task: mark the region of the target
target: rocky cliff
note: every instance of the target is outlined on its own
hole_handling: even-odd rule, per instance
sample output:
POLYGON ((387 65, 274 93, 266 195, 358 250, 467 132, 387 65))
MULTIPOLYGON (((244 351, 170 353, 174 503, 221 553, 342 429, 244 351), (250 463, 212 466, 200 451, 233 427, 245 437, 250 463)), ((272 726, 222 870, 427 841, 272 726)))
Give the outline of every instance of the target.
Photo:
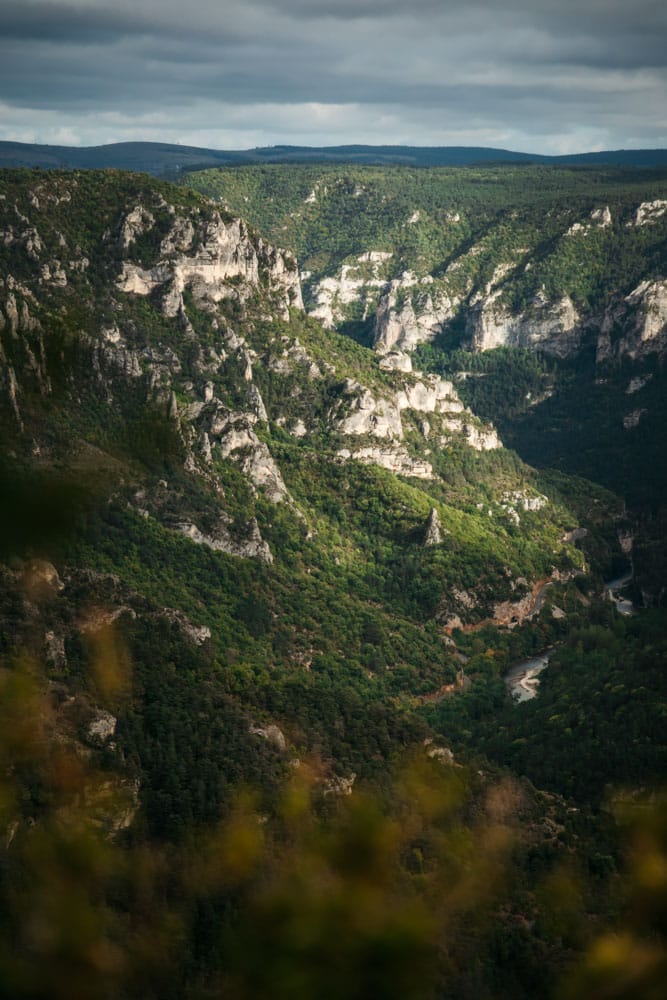
POLYGON ((661 285, 667 273, 664 244, 667 221, 667 186, 662 175, 578 173, 567 170, 481 168, 477 170, 409 172, 302 167, 293 169, 288 183, 282 175, 280 192, 261 188, 269 179, 250 168, 246 173, 209 171, 188 181, 225 194, 223 199, 245 207, 264 229, 285 235, 305 263, 302 277, 307 310, 331 328, 349 329, 352 323, 382 355, 395 350, 409 352, 437 338, 478 352, 506 346, 534 349, 557 358, 571 358, 622 323, 624 330, 611 333, 614 356, 660 353, 664 324, 653 292, 650 306, 644 295, 644 283, 661 285), (642 317, 651 315, 650 333, 642 317), (234 201, 237 183, 243 197, 234 201), (270 213, 261 198, 271 201, 270 213))
MULTIPOLYGON (((289 322, 290 311, 304 311, 296 259, 252 234, 243 220, 227 218, 208 202, 177 206, 156 189, 128 193, 112 211, 102 232, 89 231, 66 262, 64 252, 70 242, 46 206, 66 207, 74 215, 85 197, 77 177, 59 177, 37 183, 4 202, 6 243, 21 281, 8 272, 2 280, 4 295, 0 310, 8 351, 2 355, 5 384, 16 421, 22 425, 22 398, 35 381, 41 393, 50 393, 47 338, 53 311, 66 312, 73 300, 88 312, 87 323, 77 333, 79 348, 86 351, 96 386, 111 407, 121 411, 128 386, 146 401, 165 408, 187 451, 187 468, 215 483, 219 462, 235 463, 252 493, 275 504, 286 503, 300 515, 265 436, 272 421, 298 439, 325 431, 338 439, 337 457, 375 463, 407 477, 437 478, 427 455, 457 439, 478 450, 501 447, 496 432, 476 419, 462 404, 452 382, 412 372, 410 362, 377 366, 367 359, 369 385, 350 377, 341 381, 334 359, 317 362, 294 332, 258 334, 259 323, 289 322), (329 399, 314 425, 312 394, 329 399), (406 438, 406 421, 418 429, 422 445, 406 438), (301 404, 299 378, 310 385, 308 405, 301 404), (291 386, 281 402, 278 386, 291 386), (367 444, 367 440, 381 440, 382 448, 367 444), (100 275, 107 281, 98 289, 100 275)), ((231 515, 220 501, 220 521, 212 531, 203 531, 194 519, 183 518, 174 526, 194 541, 234 554, 273 558, 256 522, 249 533, 234 535, 231 515)), ((389 256, 375 253, 358 261, 373 276, 389 256)), ((144 498, 143 510, 161 516, 166 506, 154 496, 144 498)), ((339 286, 339 294, 360 287, 350 281, 339 286)))
MULTIPOLYGON (((311 537, 317 521, 309 495, 290 467, 301 456, 325 453, 332 465, 373 466, 448 494, 444 475, 455 454, 501 451, 498 433, 463 405, 453 381, 413 370, 408 351, 454 309, 454 299, 443 299, 431 280, 408 273, 384 286, 391 255, 376 250, 359 256, 337 287, 337 303, 361 290, 384 288, 379 315, 392 316, 402 295, 400 332, 376 319, 376 352, 357 347, 304 313, 298 268, 294 255, 271 247, 239 219, 225 215, 215 204, 174 188, 132 177, 56 174, 48 177, 9 175, 0 206, 6 253, 0 287, 0 366, 14 428, 34 454, 53 456, 71 447, 52 426, 48 432, 38 415, 47 405, 59 410, 70 435, 103 453, 127 450, 145 460, 147 442, 158 434, 168 455, 177 456, 182 473, 134 483, 127 504, 141 518, 199 547, 272 566, 278 555, 274 517, 303 539, 311 537), (423 322, 417 338, 410 323, 423 322), (427 324, 417 304, 429 310, 427 324)), ((328 325, 336 318, 332 299, 321 317, 328 325)), ((502 490, 497 492, 495 509, 503 516, 502 490)))
POLYGON ((555 302, 549 301, 543 293, 538 293, 525 311, 513 315, 500 300, 498 294, 491 293, 472 304, 466 319, 466 331, 472 351, 485 351, 500 347, 533 348, 561 358, 571 357, 578 351, 582 337, 582 320, 568 295, 555 302))
POLYGON ((622 357, 636 360, 654 354, 663 355, 667 347, 667 280, 645 280, 622 299, 616 301, 608 307, 600 324, 597 342, 597 357, 599 361, 622 357))

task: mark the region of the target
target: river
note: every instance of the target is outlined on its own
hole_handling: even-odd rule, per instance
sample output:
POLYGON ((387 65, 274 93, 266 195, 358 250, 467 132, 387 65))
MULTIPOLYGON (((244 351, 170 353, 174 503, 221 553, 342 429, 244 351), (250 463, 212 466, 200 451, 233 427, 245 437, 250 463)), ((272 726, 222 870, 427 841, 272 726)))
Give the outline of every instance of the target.
MULTIPOLYGON (((544 652, 515 664, 504 676, 504 680, 514 700, 519 703, 535 698, 538 692, 539 676, 548 665, 551 656, 554 651, 553 647, 544 652)), ((628 616, 634 613, 634 605, 632 601, 619 595, 633 578, 633 573, 630 571, 625 574, 605 583, 604 592, 614 603, 619 613, 628 616)))
POLYGON ((634 612, 634 605, 632 601, 621 596, 620 593, 633 578, 633 573, 631 569, 628 573, 606 583, 604 593, 614 602, 619 613, 626 616, 631 616, 634 612))
POLYGON ((517 703, 533 699, 536 695, 539 682, 539 674, 548 666, 550 657, 554 651, 551 647, 544 652, 516 664, 504 675, 504 680, 512 696, 517 703))

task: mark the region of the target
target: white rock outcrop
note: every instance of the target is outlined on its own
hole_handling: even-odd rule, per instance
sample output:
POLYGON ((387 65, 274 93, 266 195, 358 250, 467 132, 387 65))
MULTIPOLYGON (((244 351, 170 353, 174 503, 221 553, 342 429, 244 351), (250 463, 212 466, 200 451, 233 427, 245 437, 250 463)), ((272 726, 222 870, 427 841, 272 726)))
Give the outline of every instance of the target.
POLYGON ((309 311, 310 315, 319 320, 329 329, 345 319, 349 306, 363 302, 362 312, 365 317, 374 305, 380 290, 384 287, 386 280, 379 272, 383 264, 392 257, 391 253, 379 251, 368 251, 363 253, 352 263, 343 264, 337 275, 326 277, 319 281, 311 290, 311 295, 315 304, 309 311))
POLYGON ((510 505, 520 508, 524 511, 537 511, 545 507, 549 502, 547 497, 542 494, 538 494, 532 495, 525 490, 518 490, 514 491, 507 491, 502 494, 501 501, 501 506, 510 505))
POLYGON ((139 236, 149 230, 154 226, 155 220, 154 216, 145 208, 141 205, 137 205, 124 217, 121 223, 118 240, 118 244, 121 252, 126 253, 139 236))
POLYGON ((585 235, 595 228, 601 229, 610 227, 612 223, 612 218, 609 206, 605 206, 594 210, 590 213, 589 220, 585 222, 575 222, 567 231, 564 235, 569 236, 579 234, 585 235))
POLYGON ((106 710, 98 710, 95 716, 88 726, 88 737, 92 739, 103 743, 108 741, 115 733, 117 722, 116 717, 106 710))
POLYGON ((623 426, 625 430, 629 430, 638 426, 642 418, 647 411, 646 408, 639 408, 627 414, 623 418, 623 426))
POLYGON ((240 461, 240 468, 255 488, 261 490, 270 501, 277 504, 282 502, 293 503, 292 498, 279 470, 266 444, 258 441, 240 461))
POLYGON ((338 458, 343 461, 354 460, 364 464, 377 465, 398 475, 427 480, 435 479, 435 474, 432 466, 428 461, 411 457, 403 446, 386 447, 367 447, 356 449, 339 449, 337 453, 338 458))
POLYGON ((414 383, 406 383, 402 389, 397 392, 396 398, 399 409, 408 409, 420 413, 462 413, 465 409, 452 382, 435 375, 420 375, 414 383))
POLYGON ((548 503, 548 498, 541 494, 532 495, 524 490, 517 490, 515 491, 507 491, 502 494, 500 502, 501 507, 515 524, 520 524, 520 517, 519 510, 526 512, 535 512, 545 507, 548 503))
POLYGON ((167 236, 162 240, 161 247, 161 252, 164 257, 178 252, 186 252, 191 246, 195 236, 195 231, 192 222, 189 218, 180 216, 175 219, 171 229, 167 236))
POLYGON ((473 415, 470 411, 465 410, 461 416, 448 416, 442 420, 442 428, 446 433, 440 440, 441 445, 445 446, 451 442, 451 434, 462 436, 466 444, 478 451, 493 450, 504 447, 495 429, 492 425, 479 426, 475 423, 473 415))
POLYGON ((398 351, 413 351, 418 344, 432 340, 454 316, 458 302, 443 289, 434 286, 432 277, 428 275, 420 279, 410 272, 404 272, 402 276, 387 283, 384 287, 376 310, 374 332, 374 349, 381 354, 398 351))
POLYGON ((476 304, 468 314, 466 328, 472 350, 485 351, 500 347, 538 348, 546 353, 562 358, 567 357, 576 352, 581 342, 582 330, 582 321, 570 297, 566 295, 556 302, 549 302, 543 294, 536 296, 528 309, 520 314, 511 314, 505 305, 498 301, 498 293, 493 293, 476 304))
POLYGON ((641 203, 638 207, 632 220, 626 224, 628 227, 649 225, 656 222, 667 213, 667 200, 661 199, 656 199, 651 201, 641 203))
POLYGON ((597 345, 597 360, 601 361, 614 356, 636 359, 667 350, 667 279, 643 281, 628 295, 608 308, 601 322, 597 345), (618 330, 622 331, 619 338, 617 334, 612 341, 612 335, 618 330))
MULTIPOLYGON (((418 414, 438 414, 441 428, 448 434, 440 440, 443 445, 448 444, 452 434, 461 435, 469 445, 477 450, 488 450, 503 447, 492 425, 479 425, 459 398, 453 383, 436 375, 416 373, 416 379, 404 382, 391 396, 375 396, 371 390, 352 379, 346 380, 339 397, 330 414, 331 427, 346 436, 368 436, 394 442, 403 440, 404 432, 401 416, 403 410, 418 414)), ((387 468, 404 464, 393 449, 369 449, 383 457, 376 462, 387 468)), ((430 427, 422 422, 422 433, 427 439, 430 434, 430 427)), ((431 464, 425 461, 422 466, 431 470, 431 464)), ((363 450, 354 452, 355 457, 362 456, 363 450)), ((430 478, 430 472, 424 476, 430 478)))
POLYGON ((431 759, 437 760, 446 765, 454 765, 455 761, 454 755, 450 748, 435 746, 437 747, 430 747, 427 751, 427 756, 431 759))
POLYGON ((207 534, 203 532, 193 522, 181 522, 176 525, 176 530, 185 535, 196 544, 206 545, 215 551, 221 551, 242 558, 256 558, 268 564, 273 563, 273 557, 267 542, 262 539, 257 522, 253 519, 250 524, 250 533, 245 539, 239 539, 232 536, 223 520, 217 525, 214 533, 207 534))
POLYGON ((323 787, 323 792, 324 796, 332 795, 346 797, 352 794, 354 784, 356 780, 356 773, 352 772, 349 776, 334 776, 324 782, 323 787))
POLYGON ((467 444, 475 450, 480 451, 487 451, 502 448, 503 444, 494 428, 483 427, 479 427, 472 423, 464 422, 462 428, 462 433, 467 444))
POLYGON ((426 524, 423 544, 427 547, 438 545, 442 543, 443 537, 441 522, 436 508, 432 508, 429 514, 426 524))
POLYGON ((639 391, 652 380, 653 376, 650 372, 646 375, 633 377, 630 381, 625 391, 628 396, 639 391))
POLYGON ((199 646, 203 645, 207 640, 211 638, 211 632, 210 628, 206 626, 196 625, 182 612, 175 609, 163 608, 159 616, 177 625, 180 630, 190 641, 199 646))
POLYGON ((411 357, 407 354, 401 351, 392 351, 380 358, 379 363, 380 370, 385 371, 396 371, 409 373, 413 371, 411 357))
POLYGON ((166 315, 177 315, 183 304, 182 294, 187 287, 198 306, 214 304, 232 295, 239 296, 239 288, 228 283, 236 278, 248 290, 258 289, 261 280, 267 279, 269 291, 278 294, 284 312, 292 307, 302 310, 303 304, 296 260, 291 254, 267 245, 261 239, 253 241, 245 223, 238 218, 227 222, 216 212, 205 225, 199 242, 192 251, 189 219, 177 219, 168 237, 162 241, 163 258, 153 267, 147 269, 130 261, 124 261, 116 286, 123 292, 145 296, 160 288, 164 287, 163 310, 166 315))
POLYGON ((260 439, 253 427, 263 417, 260 411, 238 412, 230 410, 215 398, 208 405, 197 404, 199 412, 198 423, 200 434, 205 432, 207 439, 206 451, 211 458, 217 453, 224 458, 230 458, 237 463, 248 478, 253 488, 261 490, 273 503, 287 502, 293 505, 293 500, 267 445, 260 439))
POLYGON ((256 726, 251 726, 248 731, 252 735, 256 735, 274 745, 279 751, 284 752, 287 747, 285 736, 278 726, 273 723, 264 727, 256 726))
POLYGON ((377 399, 369 389, 352 380, 348 379, 344 384, 341 397, 336 405, 336 409, 349 400, 345 415, 333 421, 333 427, 342 434, 352 436, 369 435, 373 437, 391 440, 401 440, 403 435, 399 406, 396 399, 382 398, 377 399))
POLYGON ((309 380, 314 380, 322 377, 322 372, 320 368, 310 356, 297 337, 291 340, 286 335, 282 340, 279 347, 272 347, 267 363, 269 370, 277 374, 286 375, 296 371, 300 374, 305 374, 309 380))

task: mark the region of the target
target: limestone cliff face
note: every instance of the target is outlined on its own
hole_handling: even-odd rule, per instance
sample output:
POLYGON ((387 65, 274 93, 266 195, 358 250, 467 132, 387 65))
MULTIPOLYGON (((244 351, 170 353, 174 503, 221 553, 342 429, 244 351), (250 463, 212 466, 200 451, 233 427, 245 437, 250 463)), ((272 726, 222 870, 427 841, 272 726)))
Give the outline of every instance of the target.
POLYGON ((458 395, 452 382, 435 375, 423 375, 415 372, 415 379, 410 382, 404 382, 397 396, 398 405, 400 409, 408 409, 420 413, 439 413, 456 414, 464 412, 465 408, 458 395))
POLYGON ((667 200, 661 199, 655 199, 650 201, 642 202, 637 208, 632 219, 626 223, 626 227, 653 225, 667 213, 667 200))
POLYGON ((397 399, 391 397, 377 398, 370 390, 354 380, 348 379, 343 385, 341 395, 334 405, 331 418, 332 425, 342 434, 348 436, 369 435, 376 438, 391 440, 402 440, 403 432, 397 399), (342 410, 344 415, 337 416, 342 410))
POLYGON ((367 446, 369 447, 346 448, 339 449, 337 456, 342 461, 354 460, 366 465, 377 465, 397 475, 426 480, 432 480, 436 477, 431 463, 424 459, 416 458, 410 455, 406 448, 402 446, 367 446))
POLYGON ((381 355, 393 351, 412 351, 418 344, 432 340, 453 317, 459 302, 448 294, 446 290, 435 286, 432 276, 428 275, 419 279, 411 272, 404 272, 402 276, 389 282, 384 288, 376 310, 374 336, 374 347, 381 355))
POLYGON ((460 400, 453 383, 438 376, 414 373, 409 380, 396 376, 394 392, 375 393, 351 378, 345 382, 329 414, 330 425, 339 433, 349 437, 370 437, 386 442, 382 447, 346 448, 338 452, 340 457, 375 463, 399 474, 425 478, 435 478, 432 465, 420 455, 411 460, 403 442, 406 436, 403 420, 408 419, 414 424, 417 416, 419 429, 425 440, 433 440, 439 447, 445 447, 457 436, 475 450, 487 450, 502 447, 495 429, 478 421, 460 400))
MULTIPOLYGON (((364 318, 374 310, 379 291, 385 286, 386 278, 382 276, 386 268, 386 262, 390 261, 393 255, 389 252, 377 251, 366 251, 351 261, 342 265, 336 274, 322 279, 314 284, 310 290, 311 306, 309 310, 310 315, 319 320, 328 328, 332 328, 347 318, 350 306, 355 306, 357 312, 364 318)), ((310 276, 306 271, 302 277, 307 280, 310 276)))
POLYGON ((632 359, 638 359, 652 353, 662 352, 667 349, 667 280, 642 281, 628 296, 612 304, 606 311, 601 324, 597 344, 597 360, 602 361, 612 357, 626 356, 632 359))
POLYGON ((220 551, 243 558, 256 558, 268 564, 273 563, 273 556, 267 543, 262 539, 257 522, 253 519, 248 537, 243 539, 239 539, 231 534, 224 522, 219 523, 214 532, 210 534, 203 533, 195 524, 188 522, 180 522, 175 528, 197 544, 203 544, 216 551, 220 551))
MULTIPOLYGON (((205 307, 230 297, 247 297, 263 283, 277 296, 284 316, 291 307, 303 310, 303 304, 299 276, 295 258, 287 253, 267 245, 260 239, 253 240, 245 223, 240 218, 225 222, 216 211, 202 229, 199 245, 194 245, 195 232, 191 220, 176 216, 169 234, 161 241, 161 259, 149 269, 129 260, 123 262, 117 285, 120 291, 145 296, 158 289, 162 293, 163 311, 166 316, 176 316, 183 307, 183 293, 187 288, 198 307, 205 307)), ((136 233, 140 219, 145 226, 146 213, 136 206, 121 223, 121 235, 124 248, 130 251, 133 240, 128 240, 127 232, 136 233)))
MULTIPOLYGON (((662 349, 661 291, 645 287, 663 280, 655 275, 655 265, 661 258, 667 214, 667 200, 657 197, 638 203, 600 198, 599 203, 556 202, 539 224, 518 205, 504 206, 495 212, 453 213, 450 206, 433 215, 417 205, 398 229, 387 211, 387 231, 379 208, 377 240, 341 262, 324 234, 321 251, 330 253, 331 271, 316 279, 303 272, 308 312, 330 329, 351 321, 365 322, 364 335, 372 332, 374 349, 385 362, 382 369, 409 371, 407 359, 419 346, 445 334, 450 345, 481 352, 501 347, 532 349, 560 358, 574 357, 600 333, 599 357, 624 354, 634 357, 662 349), (632 262, 628 268, 617 268, 619 258, 632 262), (627 284, 631 271, 637 289, 627 284)), ((317 205, 319 193, 308 202, 317 205)))
POLYGON ((577 221, 570 226, 565 235, 568 236, 579 234, 585 235, 595 229, 606 229, 612 225, 612 215, 609 206, 605 206, 593 210, 590 215, 589 219, 582 222, 577 221))
MULTIPOLYGON (((429 274, 419 276, 410 271, 404 270, 397 276, 391 276, 396 266, 393 253, 377 250, 369 250, 341 265, 336 273, 321 279, 309 287, 309 314, 331 329, 348 318, 373 319, 374 348, 381 356, 391 352, 412 351, 419 344, 433 339, 454 316, 459 300, 429 274)), ((301 277, 307 282, 311 275, 305 271, 301 277)))
POLYGON ((511 314, 505 305, 499 301, 498 293, 492 293, 475 304, 467 315, 466 331, 472 350, 485 351, 500 347, 535 348, 562 359, 576 353, 581 343, 583 326, 582 319, 567 294, 555 302, 548 301, 542 293, 534 299, 529 309, 517 315, 511 314))
POLYGON ((644 280, 626 296, 613 299, 602 315, 581 315, 568 295, 551 302, 542 294, 538 295, 526 311, 512 315, 500 301, 497 291, 481 299, 469 310, 466 327, 471 349, 482 351, 504 346, 536 349, 560 358, 573 357, 581 347, 583 338, 587 331, 597 331, 597 362, 614 357, 627 357, 634 360, 667 350, 667 279, 644 280))
MULTIPOLYGON (((464 276, 483 254, 483 248, 472 247, 451 262, 442 277, 405 271, 385 281, 379 277, 392 267, 392 255, 373 251, 360 255, 356 261, 342 266, 339 274, 322 279, 311 291, 315 301, 309 312, 331 329, 354 313, 357 318, 373 317, 373 347, 379 355, 390 359, 385 367, 407 369, 405 358, 419 345, 430 341, 446 330, 459 313, 464 317, 467 342, 472 350, 483 351, 503 346, 535 348, 558 357, 572 356, 579 350, 585 329, 596 323, 596 317, 580 314, 569 295, 550 300, 539 291, 527 308, 516 314, 511 312, 503 298, 504 285, 516 274, 531 267, 529 252, 525 246, 508 251, 511 258, 495 266, 491 279, 480 285, 470 276, 464 276)), ((593 212, 585 222, 574 224, 563 236, 585 235, 589 231, 609 228, 613 222, 607 206, 593 212)))

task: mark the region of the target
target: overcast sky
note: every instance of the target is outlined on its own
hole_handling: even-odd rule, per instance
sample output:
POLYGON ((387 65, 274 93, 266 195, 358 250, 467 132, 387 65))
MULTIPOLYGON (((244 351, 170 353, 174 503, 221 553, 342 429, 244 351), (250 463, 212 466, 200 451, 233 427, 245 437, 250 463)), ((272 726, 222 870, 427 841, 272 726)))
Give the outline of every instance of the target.
POLYGON ((0 0, 0 139, 87 145, 125 140, 154 140, 229 149, 279 144, 328 145, 344 143, 494 146, 534 152, 561 153, 609 148, 667 147, 667 1, 659 0, 323 0, 0 0))

